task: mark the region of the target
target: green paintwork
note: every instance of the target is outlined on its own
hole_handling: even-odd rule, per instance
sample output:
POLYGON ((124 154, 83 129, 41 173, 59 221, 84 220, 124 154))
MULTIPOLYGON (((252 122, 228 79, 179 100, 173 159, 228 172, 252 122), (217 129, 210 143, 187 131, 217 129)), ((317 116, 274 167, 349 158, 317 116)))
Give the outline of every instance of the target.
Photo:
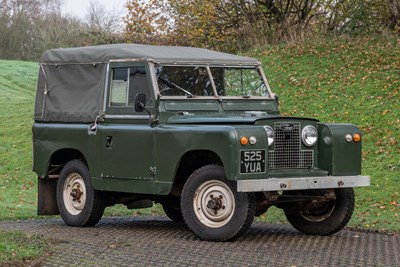
MULTIPOLYGON (((361 143, 346 142, 344 136, 348 134, 360 133, 355 125, 345 124, 323 124, 313 119, 280 117, 277 102, 272 98, 182 98, 178 99, 160 98, 155 87, 153 77, 149 81, 152 92, 147 97, 155 100, 147 107, 153 118, 150 123, 148 114, 135 112, 133 107, 106 107, 105 114, 97 126, 96 131, 88 132, 90 123, 60 123, 38 122, 33 125, 33 145, 34 155, 33 168, 40 178, 46 178, 57 172, 57 165, 61 166, 78 154, 86 161, 93 179, 93 185, 97 190, 164 195, 170 194, 179 168, 183 158, 190 153, 207 152, 218 157, 229 180, 265 179, 272 177, 305 177, 335 175, 358 175, 361 171, 361 143), (279 122, 300 122, 301 126, 312 125, 318 129, 319 141, 312 149, 314 153, 314 165, 308 169, 286 170, 267 170, 263 173, 240 174, 240 150, 265 150, 267 161, 268 155, 267 135, 263 126, 279 122), (241 145, 239 139, 244 136, 257 138, 256 144, 241 145)), ((151 62, 134 63, 126 62, 112 64, 127 66, 145 65, 150 74, 151 62)), ((104 103, 109 103, 109 93, 106 93, 104 103)), ((106 89, 110 87, 110 75, 106 89)))
POLYGON ((62 153, 64 151, 76 151, 84 155, 91 170, 98 168, 96 158, 95 160, 96 152, 95 150, 96 144, 95 136, 88 135, 88 129, 89 125, 81 124, 70 124, 48 123, 35 123, 33 126, 33 170, 37 173, 39 177, 43 178, 47 177, 49 171, 49 165, 51 160, 58 152, 62 153))
POLYGON ((328 171, 330 175, 340 176, 341 175, 357 175, 361 174, 362 142, 361 141, 357 143, 353 141, 349 142, 346 142, 345 137, 346 134, 361 134, 359 130, 355 125, 349 124, 321 124, 319 127, 319 136, 322 136, 319 140, 320 151, 319 156, 319 163, 320 167, 328 171))
MULTIPOLYGON (((297 119, 308 124, 315 124, 319 129, 320 140, 315 149, 320 151, 315 153, 316 163, 313 169, 302 169, 290 172, 282 170, 269 170, 265 173, 247 174, 239 174, 239 151, 245 149, 268 149, 262 124, 272 125, 276 121, 283 121, 283 118, 256 118, 243 114, 242 116, 234 115, 211 117, 196 115, 181 115, 171 119, 172 123, 150 127, 145 117, 141 120, 119 120, 117 124, 106 119, 104 124, 99 125, 96 135, 88 135, 88 125, 76 124, 43 124, 35 123, 34 128, 34 149, 35 153, 34 170, 42 177, 47 176, 49 159, 55 152, 67 149, 73 149, 79 151, 85 158, 88 163, 93 178, 93 184, 96 189, 110 191, 156 194, 168 194, 173 184, 177 169, 183 156, 187 153, 194 151, 210 151, 216 154, 221 160, 229 180, 252 179, 264 179, 270 177, 282 177, 338 175, 353 175, 360 174, 361 148, 361 143, 348 143, 343 139, 346 133, 360 133, 354 125, 333 125, 319 124, 312 120, 297 119), (241 146, 238 139, 242 136, 254 136, 257 140, 256 145, 241 146), (113 136, 111 147, 107 147, 107 136, 113 136), (156 167, 156 173, 150 173, 150 167, 156 167), (257 126, 252 124, 257 120, 257 126), (333 140, 330 144, 327 140, 333 140)), ((286 118, 288 122, 295 118, 286 118)))

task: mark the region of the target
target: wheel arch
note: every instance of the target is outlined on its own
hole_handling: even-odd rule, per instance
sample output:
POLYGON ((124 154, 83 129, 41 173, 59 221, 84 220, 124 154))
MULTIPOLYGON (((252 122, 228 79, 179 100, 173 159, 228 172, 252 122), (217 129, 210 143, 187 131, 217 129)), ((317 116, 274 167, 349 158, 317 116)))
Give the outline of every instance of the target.
POLYGON ((76 149, 72 148, 64 148, 56 151, 50 156, 48 164, 44 176, 38 176, 38 202, 37 215, 58 215, 59 211, 57 205, 56 193, 57 189, 57 183, 58 177, 61 171, 63 166, 70 161, 76 159, 81 161, 89 168, 87 161, 82 152, 76 149))
POLYGON ((82 152, 77 149, 73 148, 64 148, 56 151, 52 154, 49 160, 49 162, 47 170, 47 174, 50 175, 52 174, 57 175, 60 173, 62 166, 63 166, 70 161, 76 159, 81 161, 89 168, 87 161, 85 157, 82 152))
POLYGON ((206 165, 219 165, 224 167, 223 161, 219 155, 215 152, 211 150, 206 150, 208 149, 203 150, 192 150, 187 152, 181 157, 177 166, 176 171, 174 177, 174 182, 171 191, 172 195, 180 196, 183 188, 184 184, 192 173, 198 169, 206 165))

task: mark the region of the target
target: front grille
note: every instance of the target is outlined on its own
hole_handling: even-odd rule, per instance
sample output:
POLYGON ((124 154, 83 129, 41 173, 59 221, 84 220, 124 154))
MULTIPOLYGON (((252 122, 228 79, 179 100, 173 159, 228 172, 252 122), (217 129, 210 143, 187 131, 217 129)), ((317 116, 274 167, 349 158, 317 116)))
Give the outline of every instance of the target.
POLYGON ((273 148, 268 152, 268 165, 269 169, 279 169, 308 168, 313 168, 313 161, 314 157, 313 150, 301 150, 301 126, 299 122, 275 122, 274 125, 274 132, 275 132, 273 148), (282 123, 285 126, 290 126, 288 127, 282 127, 282 123))

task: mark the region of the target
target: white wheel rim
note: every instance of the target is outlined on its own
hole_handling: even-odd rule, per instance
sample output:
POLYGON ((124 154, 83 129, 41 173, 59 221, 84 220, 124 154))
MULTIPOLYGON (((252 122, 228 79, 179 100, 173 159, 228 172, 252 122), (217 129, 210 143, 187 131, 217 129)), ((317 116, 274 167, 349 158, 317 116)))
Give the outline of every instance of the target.
POLYGON ((210 180, 201 184, 197 189, 194 196, 193 202, 193 206, 196 216, 201 223, 208 227, 215 228, 221 227, 227 224, 231 219, 234 213, 235 207, 235 199, 234 195, 229 187, 224 183, 218 180, 210 180))
POLYGON ((86 191, 86 187, 83 178, 77 173, 71 173, 66 179, 63 189, 63 199, 65 207, 70 214, 74 215, 78 215, 83 209, 85 205, 86 201, 87 192, 86 191))

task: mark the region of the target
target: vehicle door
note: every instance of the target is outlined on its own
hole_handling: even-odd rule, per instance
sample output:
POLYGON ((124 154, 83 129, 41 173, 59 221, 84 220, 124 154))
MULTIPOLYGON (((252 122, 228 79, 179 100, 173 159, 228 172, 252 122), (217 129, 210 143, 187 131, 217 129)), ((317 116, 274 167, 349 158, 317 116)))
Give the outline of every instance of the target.
POLYGON ((136 112, 134 108, 135 98, 138 93, 142 93, 146 95, 146 107, 150 112, 154 114, 154 95, 147 63, 110 63, 109 72, 108 90, 106 99, 105 108, 104 122, 99 125, 98 132, 100 139, 101 163, 100 168, 102 178, 153 180, 155 172, 154 167, 154 130, 149 124, 149 114, 146 112, 136 112))

